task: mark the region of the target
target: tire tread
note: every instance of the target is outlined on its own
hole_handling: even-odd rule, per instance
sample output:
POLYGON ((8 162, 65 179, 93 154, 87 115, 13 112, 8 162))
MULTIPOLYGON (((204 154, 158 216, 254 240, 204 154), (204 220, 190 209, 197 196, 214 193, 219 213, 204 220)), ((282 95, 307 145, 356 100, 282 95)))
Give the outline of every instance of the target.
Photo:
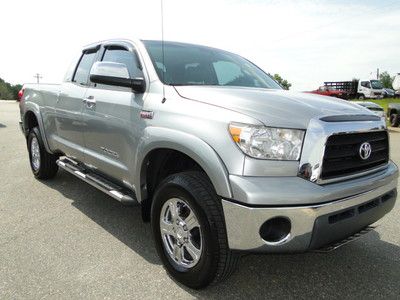
POLYGON ((390 122, 392 127, 399 127, 400 123, 400 114, 392 114, 390 117, 390 122))
POLYGON ((33 136, 37 138, 39 144, 40 150, 40 156, 41 164, 38 172, 33 171, 36 178, 46 180, 44 179, 49 179, 53 178, 56 174, 58 170, 58 166, 56 163, 57 157, 53 154, 47 152, 44 146, 38 126, 31 129, 31 130, 28 136, 27 144, 30 158, 31 158, 30 149, 30 142, 33 136))
POLYGON ((192 171, 177 174, 172 176, 180 176, 182 180, 186 180, 189 185, 193 187, 192 193, 200 195, 198 196, 205 202, 207 209, 206 213, 210 216, 210 218, 214 223, 217 229, 217 235, 219 246, 219 253, 215 253, 219 256, 217 269, 214 280, 210 283, 213 284, 225 280, 234 272, 240 258, 239 254, 229 249, 221 199, 217 196, 211 183, 203 172, 192 171))

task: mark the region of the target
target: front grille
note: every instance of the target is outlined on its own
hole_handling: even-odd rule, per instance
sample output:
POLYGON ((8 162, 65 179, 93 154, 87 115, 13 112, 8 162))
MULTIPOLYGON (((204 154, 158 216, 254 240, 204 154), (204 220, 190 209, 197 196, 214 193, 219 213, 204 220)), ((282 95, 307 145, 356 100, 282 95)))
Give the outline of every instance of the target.
POLYGON ((389 157, 388 135, 386 131, 378 131, 374 132, 370 132, 349 134, 339 134, 330 136, 327 140, 322 167, 321 179, 325 180, 339 177, 352 175, 379 167, 388 163, 389 157), (361 158, 359 153, 361 144, 368 142, 371 146, 371 154, 369 158, 364 160, 361 158))

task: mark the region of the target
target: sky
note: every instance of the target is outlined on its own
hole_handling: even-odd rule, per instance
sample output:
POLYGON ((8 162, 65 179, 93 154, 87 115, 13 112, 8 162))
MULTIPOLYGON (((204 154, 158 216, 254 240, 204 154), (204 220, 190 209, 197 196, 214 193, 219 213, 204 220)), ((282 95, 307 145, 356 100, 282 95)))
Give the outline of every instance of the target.
MULTIPOLYGON (((325 81, 343 81, 355 78, 368 79, 375 77, 377 68, 393 75, 400 72, 400 0, 361 1, 329 0, 279 0, 163 0, 164 14, 164 40, 195 43, 223 49, 245 56, 270 74, 278 73, 292 84, 292 90, 314 90, 325 81)), ((0 77, 13 84, 35 82, 34 74, 41 73, 43 83, 57 83, 61 81, 71 60, 86 44, 109 38, 161 39, 161 0, 115 0, 111 1, 71 0, 2 0, 0 16, 1 39, 0 44, 0 77)))

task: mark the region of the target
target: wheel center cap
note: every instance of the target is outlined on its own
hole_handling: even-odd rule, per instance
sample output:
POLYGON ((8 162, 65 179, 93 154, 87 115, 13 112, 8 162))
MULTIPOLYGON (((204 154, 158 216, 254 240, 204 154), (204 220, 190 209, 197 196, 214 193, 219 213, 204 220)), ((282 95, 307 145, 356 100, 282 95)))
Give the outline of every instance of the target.
POLYGON ((176 229, 176 233, 178 241, 182 244, 185 242, 185 238, 186 239, 188 234, 187 233, 184 229, 183 226, 178 226, 176 229))

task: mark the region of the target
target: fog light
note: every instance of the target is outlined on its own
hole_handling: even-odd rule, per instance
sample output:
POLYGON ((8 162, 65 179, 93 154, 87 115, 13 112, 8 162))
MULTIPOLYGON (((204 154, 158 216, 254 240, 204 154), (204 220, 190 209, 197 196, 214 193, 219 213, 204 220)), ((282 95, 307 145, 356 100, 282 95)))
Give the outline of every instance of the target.
POLYGON ((275 217, 270 219, 263 223, 263 224, 260 228, 259 233, 262 239, 268 244, 272 245, 276 245, 281 244, 288 240, 290 234, 291 228, 291 224, 290 220, 284 217, 275 217))

